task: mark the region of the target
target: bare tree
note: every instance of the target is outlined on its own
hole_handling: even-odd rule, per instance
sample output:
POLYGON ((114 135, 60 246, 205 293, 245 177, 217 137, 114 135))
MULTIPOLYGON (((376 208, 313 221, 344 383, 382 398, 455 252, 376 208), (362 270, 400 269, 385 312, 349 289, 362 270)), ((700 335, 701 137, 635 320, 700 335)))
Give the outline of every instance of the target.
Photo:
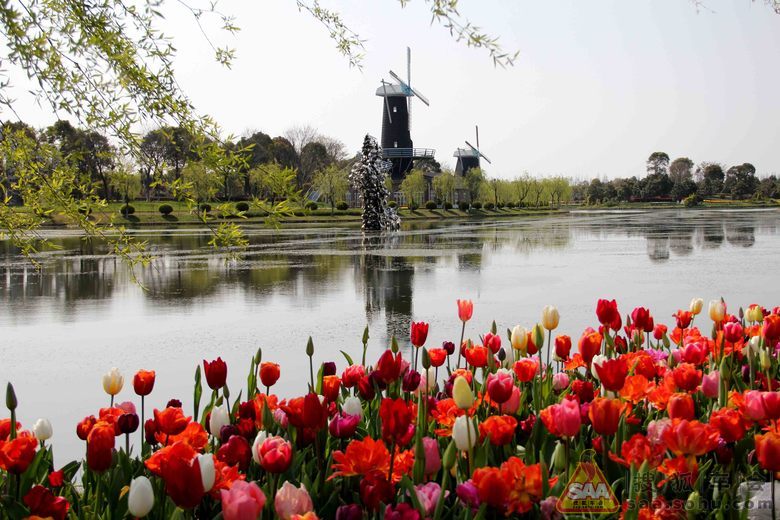
POLYGON ((299 155, 304 147, 311 142, 318 140, 319 133, 318 130, 310 125, 295 125, 284 132, 284 136, 292 145, 298 155, 299 155))

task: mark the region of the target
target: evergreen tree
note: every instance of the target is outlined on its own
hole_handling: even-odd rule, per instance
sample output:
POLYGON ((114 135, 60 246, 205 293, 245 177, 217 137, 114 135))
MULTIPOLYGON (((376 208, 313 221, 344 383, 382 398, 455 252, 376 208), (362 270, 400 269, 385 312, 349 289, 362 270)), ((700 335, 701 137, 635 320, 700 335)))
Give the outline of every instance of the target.
POLYGON ((362 221, 362 230, 394 230, 400 227, 400 219, 395 210, 387 206, 387 199, 390 193, 385 185, 386 175, 390 168, 390 164, 382 158, 382 154, 375 138, 366 135, 359 161, 353 167, 350 173, 350 181, 360 196, 363 210, 362 221))

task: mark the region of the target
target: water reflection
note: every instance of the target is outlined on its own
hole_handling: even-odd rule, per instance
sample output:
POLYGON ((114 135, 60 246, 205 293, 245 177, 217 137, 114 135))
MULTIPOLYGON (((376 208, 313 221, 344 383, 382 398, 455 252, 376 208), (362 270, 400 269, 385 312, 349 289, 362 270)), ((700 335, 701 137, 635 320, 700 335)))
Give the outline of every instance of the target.
MULTIPOLYGON (((740 248, 754 247, 759 236, 776 234, 778 212, 657 211, 643 213, 579 214, 535 220, 516 220, 501 222, 409 225, 400 233, 364 237, 354 228, 312 227, 274 231, 263 228, 249 229, 251 246, 241 260, 227 260, 208 249, 208 235, 201 231, 171 230, 145 235, 157 256, 150 266, 137 268, 138 278, 146 289, 143 294, 147 304, 186 307, 201 299, 213 297, 228 288, 255 295, 287 294, 310 295, 326 292, 346 279, 354 279, 356 295, 364 300, 366 318, 370 323, 384 313, 388 335, 408 330, 412 306, 415 271, 436 269, 439 262, 454 269, 479 272, 487 258, 500 254, 527 255, 540 251, 563 252, 576 248, 576 243, 590 239, 606 242, 619 239, 644 240, 647 257, 655 263, 665 263, 676 257, 688 257, 700 250, 718 249, 726 244, 740 248)), ((60 249, 40 255, 41 269, 30 266, 8 242, 1 243, 3 257, 1 290, 5 302, 25 305, 6 305, 2 312, 22 319, 32 305, 55 306, 58 319, 69 320, 76 311, 73 302, 107 300, 135 285, 126 266, 106 253, 104 246, 75 236, 59 236, 55 233, 52 239, 60 249)))

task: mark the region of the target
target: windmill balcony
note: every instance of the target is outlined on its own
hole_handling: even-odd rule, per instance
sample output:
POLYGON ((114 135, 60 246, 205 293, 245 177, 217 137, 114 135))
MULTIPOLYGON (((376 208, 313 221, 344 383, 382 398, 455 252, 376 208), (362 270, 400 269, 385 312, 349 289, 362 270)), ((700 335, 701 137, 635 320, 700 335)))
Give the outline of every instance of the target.
POLYGON ((433 158, 435 154, 435 150, 426 148, 383 148, 383 158, 407 158, 420 159, 433 158))

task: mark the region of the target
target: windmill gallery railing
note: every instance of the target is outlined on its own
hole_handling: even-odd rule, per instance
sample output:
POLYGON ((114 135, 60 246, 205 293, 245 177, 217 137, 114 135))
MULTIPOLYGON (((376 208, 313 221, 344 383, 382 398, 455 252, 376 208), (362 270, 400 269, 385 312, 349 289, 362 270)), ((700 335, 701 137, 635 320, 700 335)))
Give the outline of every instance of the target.
POLYGON ((383 151, 383 157, 388 158, 412 158, 416 159, 429 158, 433 158, 435 154, 435 150, 426 148, 385 148, 383 151))

